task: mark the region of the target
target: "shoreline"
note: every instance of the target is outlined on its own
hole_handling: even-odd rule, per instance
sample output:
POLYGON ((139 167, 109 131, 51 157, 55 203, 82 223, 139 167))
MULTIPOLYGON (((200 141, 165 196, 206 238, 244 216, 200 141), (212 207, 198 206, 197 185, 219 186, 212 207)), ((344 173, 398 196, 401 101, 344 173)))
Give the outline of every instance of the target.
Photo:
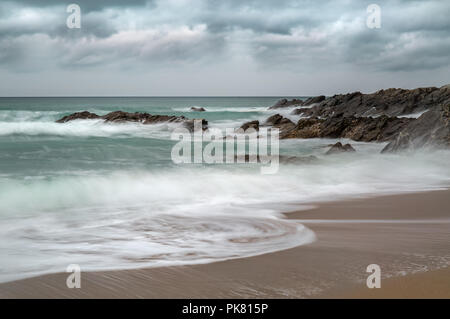
POLYGON ((314 243, 258 256, 228 260, 205 264, 124 270, 89 272, 81 273, 82 289, 68 289, 66 285, 67 273, 51 274, 0 284, 0 298, 341 298, 402 298, 450 298, 450 190, 437 190, 420 193, 413 193, 320 203, 310 209, 285 213, 286 218, 299 221, 315 232, 317 239, 314 243), (381 265, 382 289, 367 289, 365 282, 367 277, 366 266, 373 263, 381 265))

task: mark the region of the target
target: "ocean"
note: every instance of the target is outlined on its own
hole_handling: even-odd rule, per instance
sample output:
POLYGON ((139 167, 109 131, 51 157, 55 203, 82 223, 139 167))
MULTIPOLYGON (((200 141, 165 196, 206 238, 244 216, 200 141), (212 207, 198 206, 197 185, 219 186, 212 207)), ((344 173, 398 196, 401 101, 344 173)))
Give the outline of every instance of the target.
POLYGON ((379 154, 385 143, 363 143, 350 141, 357 153, 324 156, 328 146, 337 141, 332 139, 280 140, 280 154, 294 156, 317 156, 319 161, 309 164, 281 164, 278 173, 270 175, 262 175, 257 164, 175 164, 171 158, 171 151, 176 142, 171 138, 172 124, 143 125, 134 123, 108 124, 98 120, 81 120, 60 124, 56 120, 71 113, 85 110, 102 115, 115 110, 156 114, 182 115, 188 118, 206 118, 210 128, 223 131, 227 128, 235 128, 250 120, 263 120, 278 112, 296 122, 299 117, 289 114, 293 109, 268 110, 280 97, 76 97, 72 98, 0 98, 0 283, 46 273, 64 272, 69 264, 78 264, 82 271, 164 266, 203 263, 262 254, 310 243, 315 240, 315 233, 296 221, 283 219, 281 213, 309 207, 312 202, 445 188, 450 184, 449 150, 431 150, 392 154, 379 154), (191 112, 193 106, 206 108, 206 112, 191 112))

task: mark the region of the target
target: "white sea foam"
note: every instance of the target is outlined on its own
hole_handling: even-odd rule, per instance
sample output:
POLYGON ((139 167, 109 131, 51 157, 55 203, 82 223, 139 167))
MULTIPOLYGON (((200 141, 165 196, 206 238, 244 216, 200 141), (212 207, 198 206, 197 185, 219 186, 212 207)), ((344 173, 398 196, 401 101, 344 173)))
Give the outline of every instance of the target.
POLYGON ((317 165, 282 166, 278 175, 260 175, 258 171, 243 166, 223 167, 199 167, 187 166, 154 171, 117 172, 106 175, 90 176, 61 176, 50 179, 4 180, 0 183, 0 214, 3 221, 0 225, 0 250, 2 256, 9 256, 0 260, 0 282, 45 272, 63 271, 67 264, 76 263, 86 270, 171 265, 197 263, 247 256, 283 249, 311 242, 315 238, 313 233, 295 221, 280 219, 278 213, 299 207, 291 205, 317 201, 373 194, 394 193, 441 188, 450 185, 449 151, 441 151, 417 153, 413 156, 368 154, 358 148, 358 153, 323 158, 317 165))
POLYGON ((146 125, 138 123, 106 123, 102 120, 77 120, 65 123, 59 123, 43 121, 6 122, 0 122, 0 136, 17 135, 27 135, 34 136, 41 135, 64 136, 93 137, 118 137, 122 136, 127 137, 167 137, 172 129, 180 125, 179 123, 166 123, 146 125), (164 134, 161 132, 167 132, 164 134))
POLYGON ((203 107, 205 108, 205 112, 230 112, 239 113, 260 112, 265 112, 267 111, 267 107, 218 107, 196 106, 188 106, 190 107, 173 108, 174 111, 183 112, 192 112, 191 108, 194 107, 198 108, 203 107))
MULTIPOLYGON (((439 188, 450 185, 449 151, 417 152, 414 156, 378 154, 383 145, 351 142, 358 152, 328 157, 322 156, 316 165, 283 165, 277 175, 259 175, 259 168, 242 165, 198 167, 190 166, 175 167, 166 162, 162 168, 146 170, 142 163, 157 158, 148 156, 154 153, 163 157, 167 148, 134 145, 126 149, 133 156, 150 158, 130 161, 131 171, 120 171, 115 165, 113 170, 103 170, 101 161, 88 170, 71 171, 72 166, 60 164, 66 159, 57 157, 70 150, 70 160, 80 149, 82 161, 95 162, 96 157, 80 144, 75 145, 75 151, 66 144, 61 151, 54 145, 43 145, 41 150, 22 150, 16 160, 32 166, 27 168, 34 176, 23 176, 12 155, 6 154, 0 159, 11 162, 9 167, 17 171, 0 171, 0 282, 48 272, 64 271, 68 264, 78 264, 85 270, 148 267, 206 262, 255 255, 308 243, 314 240, 314 234, 296 221, 281 219, 279 213, 316 201, 386 193, 395 193, 439 188), (55 172, 41 172, 33 166, 46 159, 60 166, 55 172)), ((154 138, 169 139, 171 130, 180 124, 168 124, 144 125, 136 123, 107 124, 100 120, 80 120, 61 124, 53 122, 66 112, 0 111, 0 138, 11 144, 15 135, 34 136, 39 140, 39 136, 80 137, 108 137, 108 147, 116 147, 115 152, 124 152, 123 144, 115 144, 114 139, 123 137, 154 138)), ((270 115, 279 113, 295 122, 300 117, 291 115, 292 108, 269 110, 265 108, 252 107, 246 108, 207 108, 207 112, 242 112, 243 118, 210 121, 209 126, 214 130, 240 126, 243 122, 258 119, 262 122, 270 115)), ((281 141, 282 150, 290 155, 324 154, 323 146, 336 141, 311 139, 281 141)), ((118 158, 127 163, 128 158, 118 158)))
POLYGON ((0 110, 0 122, 20 122, 43 121, 54 121, 60 117, 63 117, 60 115, 65 113, 62 111, 32 111, 20 110, 16 111, 8 110, 0 110))
POLYGON ((429 110, 424 110, 424 111, 416 113, 409 114, 405 115, 398 116, 398 117, 403 118, 418 118, 422 115, 428 111, 429 110))

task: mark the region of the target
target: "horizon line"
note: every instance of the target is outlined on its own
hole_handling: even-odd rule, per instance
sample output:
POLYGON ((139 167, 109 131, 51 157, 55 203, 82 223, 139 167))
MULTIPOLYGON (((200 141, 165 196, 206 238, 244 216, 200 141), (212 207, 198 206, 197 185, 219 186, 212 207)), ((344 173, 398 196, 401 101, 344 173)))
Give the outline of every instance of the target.
POLYGON ((190 95, 184 96, 179 95, 169 96, 161 96, 151 95, 147 96, 143 95, 122 95, 124 96, 116 95, 110 95, 112 96, 106 95, 94 95, 78 96, 63 95, 59 96, 0 96, 0 98, 241 98, 262 97, 266 97, 268 98, 273 97, 277 98, 282 97, 310 97, 314 95, 240 95, 230 96, 210 95, 212 96, 207 95, 189 96, 190 95))

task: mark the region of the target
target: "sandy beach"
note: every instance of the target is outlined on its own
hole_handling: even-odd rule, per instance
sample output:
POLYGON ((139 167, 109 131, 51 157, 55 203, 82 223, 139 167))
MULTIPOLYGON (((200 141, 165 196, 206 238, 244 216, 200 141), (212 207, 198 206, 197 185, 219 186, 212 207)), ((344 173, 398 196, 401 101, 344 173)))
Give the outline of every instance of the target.
POLYGON ((317 241, 311 244, 269 254, 208 264, 159 268, 82 273, 82 287, 78 289, 67 289, 66 284, 67 273, 53 274, 0 284, 0 298, 303 298, 450 298, 450 271, 448 267, 450 260, 450 190, 423 193, 388 196, 317 204, 316 208, 288 213, 287 218, 298 219, 317 234, 317 241), (378 264, 381 268, 382 285, 380 289, 367 289, 366 284, 366 267, 370 264, 378 264))

